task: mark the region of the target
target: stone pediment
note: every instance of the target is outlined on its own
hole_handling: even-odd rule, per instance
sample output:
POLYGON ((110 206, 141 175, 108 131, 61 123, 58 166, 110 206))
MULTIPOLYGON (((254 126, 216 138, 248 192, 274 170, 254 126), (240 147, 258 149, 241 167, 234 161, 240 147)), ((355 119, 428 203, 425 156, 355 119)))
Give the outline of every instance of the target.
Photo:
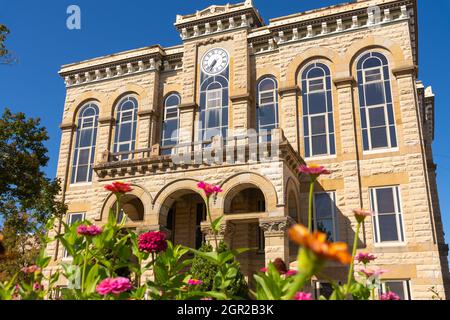
POLYGON ((221 13, 225 13, 229 7, 229 5, 223 6, 221 6, 213 5, 201 11, 198 11, 196 15, 198 16, 196 17, 206 17, 217 14, 221 13))

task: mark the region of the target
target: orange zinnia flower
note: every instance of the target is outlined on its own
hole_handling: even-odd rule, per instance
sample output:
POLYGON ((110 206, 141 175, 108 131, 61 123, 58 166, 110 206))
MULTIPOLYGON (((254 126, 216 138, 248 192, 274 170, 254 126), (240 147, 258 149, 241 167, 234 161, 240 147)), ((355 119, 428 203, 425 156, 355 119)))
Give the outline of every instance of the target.
POLYGON ((348 251, 348 244, 340 242, 332 243, 327 241, 327 237, 325 233, 319 232, 310 233, 306 227, 298 224, 289 229, 289 235, 292 240, 306 249, 311 251, 315 254, 320 258, 324 259, 328 259, 337 261, 343 264, 350 264, 352 261, 352 257, 348 251))

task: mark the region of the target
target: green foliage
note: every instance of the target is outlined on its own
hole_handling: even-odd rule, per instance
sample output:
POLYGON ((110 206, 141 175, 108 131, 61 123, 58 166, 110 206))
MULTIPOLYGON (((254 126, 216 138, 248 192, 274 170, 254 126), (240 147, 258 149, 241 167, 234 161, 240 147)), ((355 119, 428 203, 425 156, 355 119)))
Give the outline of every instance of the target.
POLYGON ((244 299, 248 298, 248 287, 244 277, 240 270, 239 264, 234 259, 238 252, 239 251, 229 251, 225 243, 222 241, 219 245, 218 252, 213 252, 213 248, 210 244, 204 243, 198 251, 195 251, 195 255, 190 272, 192 278, 201 280, 204 282, 197 288, 203 291, 211 291, 219 289, 224 292, 225 292, 231 297, 240 298, 244 299))
POLYGON ((293 281, 295 277, 282 275, 276 268, 273 263, 269 263, 266 273, 259 273, 253 276, 257 283, 257 289, 255 294, 254 294, 257 300, 282 300, 286 296, 293 281))

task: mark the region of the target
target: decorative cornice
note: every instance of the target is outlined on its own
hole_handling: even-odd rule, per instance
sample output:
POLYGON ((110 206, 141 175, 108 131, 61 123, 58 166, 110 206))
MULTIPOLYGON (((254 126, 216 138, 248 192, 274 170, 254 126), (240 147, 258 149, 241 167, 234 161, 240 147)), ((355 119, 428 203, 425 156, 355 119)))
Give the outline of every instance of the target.
POLYGON ((347 77, 335 78, 333 81, 336 86, 336 87, 340 88, 341 87, 350 87, 354 85, 355 84, 355 80, 353 76, 349 76, 347 77))
POLYGON ((197 45, 200 46, 210 45, 215 43, 227 41, 235 39, 233 35, 225 35, 221 37, 212 37, 207 39, 203 41, 197 42, 197 45))
POLYGON ((232 103, 242 102, 243 101, 247 101, 251 103, 253 100, 253 96, 249 93, 244 93, 246 94, 241 94, 230 96, 230 99, 232 103))
POLYGON ((292 86, 280 87, 278 90, 278 91, 281 96, 290 95, 290 94, 293 95, 298 94, 300 91, 300 89, 298 85, 294 85, 292 86))
POLYGON ((154 110, 141 110, 138 112, 138 116, 141 117, 148 117, 146 116, 153 118, 159 118, 159 113, 154 110))
POLYGON ((75 124, 71 122, 72 123, 64 123, 60 124, 60 129, 64 131, 65 130, 75 130, 77 128, 76 124, 75 124))
POLYGON ((260 219, 259 224, 260 228, 263 230, 265 235, 268 236, 280 236, 285 234, 286 233, 290 226, 291 226, 296 223, 295 222, 291 217, 272 217, 274 218, 270 218, 260 219))
POLYGON ((98 122, 101 124, 114 124, 116 120, 115 119, 114 117, 110 116, 106 116, 104 117, 99 117, 98 122))
POLYGON ((181 111, 185 111, 194 110, 198 109, 199 106, 198 105, 196 102, 189 102, 187 103, 183 103, 178 106, 178 109, 181 111))
POLYGON ((407 66, 403 66, 393 69, 392 68, 392 72, 397 78, 407 76, 411 76, 417 77, 418 71, 418 66, 414 65, 405 65, 407 66))

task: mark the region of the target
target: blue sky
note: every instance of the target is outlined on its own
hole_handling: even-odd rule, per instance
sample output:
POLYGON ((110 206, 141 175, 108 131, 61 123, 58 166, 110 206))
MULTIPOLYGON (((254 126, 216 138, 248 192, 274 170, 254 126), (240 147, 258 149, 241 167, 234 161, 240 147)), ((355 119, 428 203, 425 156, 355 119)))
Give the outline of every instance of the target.
MULTIPOLYGON (((12 66, 0 66, 0 113, 6 106, 15 111, 23 111, 29 116, 40 117, 49 132, 50 140, 47 144, 51 159, 46 172, 51 177, 55 177, 60 137, 59 126, 63 109, 65 96, 65 87, 57 72, 62 64, 70 63, 103 55, 159 43, 164 46, 179 44, 181 39, 173 26, 176 14, 184 14, 191 13, 213 4, 224 4, 218 0, 178 0, 154 1, 136 0, 120 1, 104 0, 12 1, 0 0, 0 22, 8 26, 12 32, 6 44, 20 59, 19 63, 12 66), (82 30, 71 31, 66 28, 66 8, 72 4, 80 6, 82 14, 82 30)), ((425 0, 419 0, 419 16, 420 78, 426 86, 432 85, 436 96, 436 137, 434 145, 435 161, 438 165, 438 180, 442 211, 447 235, 446 240, 450 243, 450 186, 450 149, 447 144, 450 139, 450 132, 448 125, 450 118, 450 90, 448 78, 450 71, 449 55, 450 43, 445 37, 450 33, 450 20, 447 15, 450 10, 450 1, 439 1, 439 6, 429 6, 425 0)), ((254 0, 255 4, 266 22, 271 18, 338 3, 344 1, 334 0, 254 0)))

